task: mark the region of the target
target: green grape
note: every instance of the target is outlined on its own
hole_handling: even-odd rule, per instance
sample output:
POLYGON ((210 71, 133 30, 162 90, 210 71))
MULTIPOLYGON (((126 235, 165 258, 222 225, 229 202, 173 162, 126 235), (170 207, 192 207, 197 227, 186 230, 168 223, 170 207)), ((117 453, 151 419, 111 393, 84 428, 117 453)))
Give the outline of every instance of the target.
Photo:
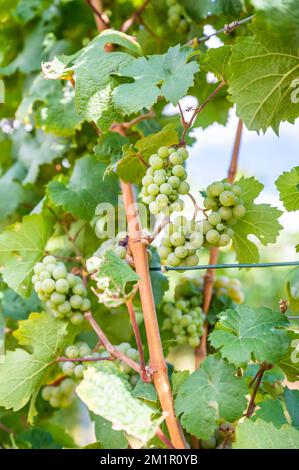
POLYGON ((241 218, 245 216, 246 212, 246 208, 242 205, 239 204, 233 208, 233 216, 237 218, 241 218))
POLYGON ((188 250, 183 246, 178 246, 176 247, 174 252, 177 257, 178 258, 182 259, 186 258, 188 254, 188 250))
POLYGON ((63 266, 58 266, 53 270, 52 275, 55 280, 66 278, 67 274, 66 268, 63 266))
POLYGON ((233 206, 235 203, 235 198, 236 198, 235 194, 231 191, 225 190, 220 194, 219 199, 220 203, 225 207, 233 206))
POLYGON ((43 260, 43 264, 46 265, 52 264, 56 264, 56 258, 53 256, 50 255, 46 256, 43 260))
POLYGON ((173 266, 174 267, 179 265, 181 260, 181 259, 177 257, 174 253, 170 253, 167 258, 167 263, 169 266, 173 266))
POLYGON ((53 292, 51 295, 50 299, 53 304, 59 305, 65 302, 66 298, 65 295, 61 294, 57 292, 53 292))
POLYGON ((42 290, 47 294, 51 294, 55 289, 55 282, 54 280, 49 278, 49 279, 44 280, 42 283, 42 290))
POLYGON ((221 233, 218 243, 220 247, 224 247, 228 245, 231 241, 231 237, 229 237, 229 235, 225 233, 223 233, 222 235, 221 233))
POLYGON ((78 349, 80 358, 81 357, 86 357, 90 355, 91 353, 91 349, 87 343, 81 342, 82 343, 77 343, 76 346, 78 349))
POLYGON ((81 281, 81 279, 73 274, 72 273, 68 273, 66 279, 68 282, 71 288, 72 288, 79 282, 77 281, 81 281))
POLYGON ((170 195, 172 192, 172 186, 168 183, 163 183, 160 187, 160 192, 161 194, 170 195))
POLYGON ((69 378, 66 378, 61 384, 60 386, 64 393, 67 394, 71 393, 74 389, 75 384, 73 380, 69 378))
POLYGON ((73 372, 74 372, 74 376, 77 378, 83 378, 83 374, 85 369, 84 365, 80 364, 78 365, 76 365, 73 372))
POLYGON ((190 244, 196 249, 198 249, 202 247, 204 240, 203 234, 199 232, 194 232, 196 233, 192 233, 190 237, 190 244))
POLYGON ((70 311, 71 313, 71 307, 70 302, 66 301, 62 303, 63 304, 58 305, 58 312, 64 315, 67 315, 70 311))
POLYGON ((171 15, 178 14, 178 15, 182 13, 183 12, 183 8, 178 4, 176 4, 172 5, 169 9, 169 14, 171 15))
POLYGON ((220 236, 216 229, 210 229, 206 234, 206 240, 211 244, 217 244, 220 238, 220 236))
POLYGON ((189 26, 187 21, 185 19, 181 19, 178 26, 178 29, 180 33, 186 33, 184 32, 188 31, 188 26, 189 26))
POLYGON ((164 194, 159 194, 156 199, 156 203, 162 208, 168 205, 169 201, 168 197, 164 194))
POLYGON ((215 226, 219 224, 220 224, 221 220, 221 215, 217 212, 213 212, 208 216, 208 220, 211 225, 215 226))
POLYGON ((89 310, 91 306, 91 303, 89 299, 88 298, 84 298, 80 307, 80 310, 83 312, 85 312, 89 310))
POLYGON ((184 179, 186 176, 186 172, 183 166, 181 165, 175 165, 172 169, 172 173, 173 175, 179 177, 177 178, 184 179))
POLYGON ((47 386, 43 388, 41 394, 43 399, 47 401, 49 401, 52 395, 52 388, 54 387, 47 386))
POLYGON ((227 228, 226 230, 226 234, 231 238, 233 238, 234 234, 234 230, 230 228, 227 228))
POLYGON ((45 270, 45 265, 43 263, 39 262, 36 264, 35 264, 34 268, 34 272, 37 276, 38 275, 43 271, 45 270))
POLYGON ((154 179, 152 175, 147 174, 143 177, 142 182, 142 183, 144 186, 148 186, 155 181, 154 180, 154 179))
POLYGON ((189 155, 189 154, 185 147, 180 147, 177 151, 177 152, 181 157, 182 155, 183 160, 186 161, 188 159, 189 155))
POLYGON ((184 195, 189 193, 190 189, 190 186, 188 182, 184 181, 182 181, 179 186, 178 188, 178 192, 180 195, 184 195))
POLYGON ((60 405, 60 400, 58 398, 52 397, 49 401, 50 405, 54 408, 58 408, 60 405))
POLYGON ((213 228, 213 227, 209 222, 208 220, 204 220, 201 222, 202 232, 205 236, 206 235, 208 231, 212 230, 213 228))
POLYGON ((221 223, 218 223, 216 226, 217 231, 220 232, 225 230, 225 225, 221 223))
POLYGON ((190 256, 189 256, 185 259, 186 265, 187 266, 194 266, 198 265, 199 259, 197 255, 192 255, 190 256))
POLYGON ((71 323, 75 325, 77 325, 81 324, 84 320, 84 318, 82 314, 78 312, 79 313, 74 313, 70 318, 71 323))
POLYGON ((73 374, 73 372, 75 365, 74 363, 70 361, 67 361, 62 364, 62 370, 65 375, 69 375, 69 376, 73 374))
POLYGON ((81 296, 79 295, 74 295, 70 297, 70 303, 72 308, 75 309, 79 309, 82 304, 83 300, 81 296))
POLYGON ((169 153, 169 151, 168 147, 164 146, 165 147, 160 147, 157 153, 158 153, 158 156, 164 159, 168 157, 169 153))
POLYGON ((48 279, 51 279, 51 274, 46 270, 42 271, 39 275, 39 277, 40 281, 44 281, 48 279))
POLYGON ((207 195, 211 197, 218 197, 224 190, 224 184, 221 182, 213 182, 207 189, 207 195))
POLYGON ((65 279, 58 279, 56 282, 55 287, 57 292, 61 294, 65 294, 69 292, 70 286, 67 280, 65 279))
POLYGON ((184 160, 182 156, 177 152, 173 152, 169 157, 169 161, 174 165, 180 165, 182 164, 184 160))
POLYGON ((199 346, 200 342, 200 338, 193 336, 191 336, 188 341, 188 342, 190 346, 195 348, 195 347, 199 346))
POLYGON ((185 239, 184 235, 183 235, 179 232, 174 232, 170 237, 171 244, 176 247, 183 245, 185 243, 185 239))
POLYGON ((226 221, 230 219, 232 219, 231 218, 233 214, 232 209, 231 209, 227 207, 223 207, 223 206, 219 208, 218 213, 220 214, 221 218, 221 219, 226 221))
POLYGON ((53 271, 56 267, 57 265, 53 263, 54 264, 47 264, 46 267, 47 271, 52 275, 53 271))
POLYGON ((159 204, 155 202, 151 202, 149 205, 149 209, 152 214, 157 215, 160 213, 160 209, 159 204))
POLYGON ((166 177, 162 174, 155 174, 153 179, 153 183, 157 184, 159 186, 164 183, 166 182, 166 177))
POLYGON ((207 210, 213 210, 217 209, 217 205, 216 201, 212 198, 210 197, 206 197, 203 202, 204 206, 207 210))
POLYGON ((65 353, 66 357, 73 359, 79 356, 79 352, 78 348, 74 345, 73 345, 66 348, 65 353))
POLYGON ((181 181, 180 180, 177 176, 173 176, 173 175, 169 177, 167 181, 168 181, 168 183, 173 187, 171 188, 177 189, 180 185, 181 181))
POLYGON ((161 192, 161 186, 159 189, 159 186, 157 184, 153 183, 148 186, 148 192, 149 194, 154 196, 158 194, 159 192, 160 190, 161 192))
POLYGON ((149 160, 149 163, 151 167, 155 170, 160 169, 162 169, 164 164, 163 161, 164 160, 157 155, 152 155, 149 160))
POLYGON ((175 201, 171 206, 173 210, 174 211, 179 212, 183 210, 184 208, 184 203, 183 201, 178 199, 178 200, 175 201))
POLYGON ((233 184, 235 185, 232 185, 231 189, 236 196, 240 196, 242 192, 242 190, 240 186, 233 184))
POLYGON ((165 260, 171 252, 171 249, 168 247, 164 246, 160 246, 157 251, 159 255, 162 260, 165 260))

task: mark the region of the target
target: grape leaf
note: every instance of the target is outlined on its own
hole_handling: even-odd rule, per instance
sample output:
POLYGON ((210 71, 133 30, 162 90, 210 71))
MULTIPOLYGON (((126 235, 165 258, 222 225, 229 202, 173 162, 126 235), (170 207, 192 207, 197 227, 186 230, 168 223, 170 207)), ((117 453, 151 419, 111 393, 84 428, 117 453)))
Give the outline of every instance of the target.
POLYGON ((94 148, 95 155, 98 160, 107 163, 105 164, 110 164, 113 169, 118 160, 120 160, 122 156, 122 147, 130 142, 128 139, 120 134, 115 132, 107 132, 106 134, 102 134, 98 140, 98 144, 94 148))
POLYGON ((191 434, 201 439, 209 439, 213 434, 218 423, 221 418, 231 422, 241 417, 247 402, 245 395, 247 392, 246 379, 235 376, 235 368, 222 359, 217 355, 210 355, 202 364, 200 369, 190 375, 179 388, 175 403, 176 412, 179 417, 184 428, 191 434))
POLYGON ((132 393, 134 397, 153 402, 157 402, 158 399, 156 390, 153 384, 144 382, 140 377, 135 387, 134 388, 132 393))
POLYGON ((283 214, 278 209, 267 204, 255 204, 254 201, 264 186, 253 177, 250 178, 242 178, 236 183, 242 188, 242 199, 246 208, 246 215, 233 226, 234 233, 233 242, 237 260, 241 263, 257 263, 259 260, 259 252, 255 243, 248 239, 248 235, 255 235, 264 246, 270 243, 275 243, 280 231, 282 227, 277 220, 283 214))
POLYGON ((104 418, 112 423, 112 429, 118 430, 122 430, 145 443, 155 435, 157 429, 163 418, 159 418, 151 419, 154 411, 150 406, 132 396, 131 388, 125 379, 124 375, 120 373, 116 365, 111 363, 101 363, 92 368, 90 365, 84 373, 84 378, 76 389, 77 394, 90 411, 104 418))
POLYGON ((67 324, 57 320, 44 313, 40 314, 32 313, 28 320, 19 321, 19 329, 14 332, 14 336, 18 339, 20 345, 28 346, 32 352, 30 353, 22 349, 7 352, 4 363, 0 365, 0 405, 7 409, 11 408, 15 411, 21 410, 31 399, 29 414, 29 421, 32 422, 33 418, 36 414, 35 406, 35 402, 37 395, 49 372, 55 358, 59 354, 65 343, 66 331, 67 324))
POLYGON ((254 421, 246 420, 236 428, 236 442, 232 444, 234 449, 299 449, 299 431, 287 424, 283 425, 279 430, 271 423, 267 423, 261 420, 254 421))
POLYGON ((299 268, 294 269, 288 273, 286 280, 286 292, 289 305, 293 312, 296 313, 299 311, 299 268))
POLYGON ((48 185, 48 194, 51 200, 58 206, 62 206, 64 210, 79 218, 86 220, 91 220, 94 216, 97 205, 102 202, 115 205, 117 203, 118 187, 117 178, 113 175, 109 175, 104 178, 104 174, 106 167, 104 164, 97 161, 94 156, 86 156, 77 160, 70 180, 67 185, 60 181, 51 181, 48 185))
POLYGON ((169 146, 178 144, 178 136, 173 124, 169 124, 160 131, 140 139, 133 145, 125 145, 123 148, 124 157, 118 161, 117 165, 116 172, 121 179, 126 182, 139 183, 146 172, 148 162, 151 155, 157 152, 158 149, 163 145, 169 146))
POLYGON ((39 173, 40 167, 43 165, 52 163, 55 159, 62 158, 69 145, 66 139, 52 136, 54 135, 46 134, 41 130, 36 130, 35 135, 26 132, 22 129, 21 129, 13 135, 13 152, 17 155, 19 162, 21 162, 27 170, 27 174, 23 180, 23 184, 35 183, 39 173))
POLYGON ((18 19, 24 23, 26 23, 30 21, 41 14, 44 10, 50 6, 52 2, 49 0, 19 0, 17 7, 14 14, 18 19))
POLYGON ((119 258, 112 250, 108 250, 105 254, 103 262, 100 268, 100 273, 101 277, 107 277, 109 280, 110 287, 125 294, 125 290, 127 283, 134 282, 136 283, 139 279, 139 277, 127 263, 119 258))
POLYGON ((286 404, 287 410, 291 419, 292 425, 297 429, 299 429, 299 390, 292 390, 287 387, 285 387, 284 392, 284 399, 286 404))
POLYGON ((280 359, 279 366, 282 370, 286 376, 288 381, 292 382, 296 382, 299 377, 299 334, 293 331, 290 331, 289 333, 291 341, 288 349, 284 356, 280 359))
POLYGON ((54 439, 52 435, 48 432, 38 428, 32 428, 21 432, 18 436, 18 441, 22 441, 25 445, 27 444, 29 448, 36 449, 60 449, 63 447, 57 443, 54 439))
POLYGON ((255 412, 254 417, 254 422, 256 419, 260 419, 268 423, 272 423, 276 428, 279 428, 285 424, 288 424, 285 416, 283 407, 281 403, 278 399, 267 399, 259 404, 259 409, 255 412))
POLYGON ((290 211, 294 211, 299 210, 299 165, 288 172, 284 172, 276 181, 276 186, 280 194, 280 199, 283 203, 286 210, 290 211))
POLYGON ((24 192, 20 184, 13 182, 7 183, 9 182, 2 182, 0 178, 0 222, 8 216, 14 213, 14 212, 22 201, 24 197, 24 192))
POLYGON ((220 14, 228 15, 232 15, 238 17, 242 10, 242 2, 239 0, 202 0, 199 2, 194 2, 194 0, 182 0, 182 3, 185 7, 188 13, 196 20, 201 20, 211 15, 222 15, 220 14))
POLYGON ((223 46, 221 47, 208 49, 205 53, 200 56, 200 61, 199 61, 201 69, 212 73, 220 80, 226 80, 227 76, 227 68, 231 53, 231 46, 223 46))
POLYGON ((31 291, 31 278, 34 266, 44 255, 45 250, 48 240, 52 234, 53 224, 53 220, 42 215, 38 214, 24 216, 22 223, 18 222, 7 227, 0 235, 0 262, 2 269, 3 278, 7 285, 23 296, 29 296, 31 291))
POLYGON ((121 66, 119 73, 123 76, 133 78, 135 82, 119 85, 114 92, 114 101, 117 108, 121 110, 124 114, 129 114, 137 112, 145 108, 151 108, 156 102, 159 96, 164 96, 166 100, 177 106, 179 100, 186 94, 190 86, 192 86, 194 79, 194 75, 198 70, 198 66, 196 62, 186 63, 186 57, 185 52, 181 51, 180 46, 178 45, 169 49, 166 54, 160 55, 153 55, 132 60, 131 63, 121 66))
POLYGON ((47 78, 62 78, 68 75, 76 74, 75 97, 77 112, 83 116, 88 122, 95 122, 100 129, 104 132, 108 131, 111 125, 115 121, 120 121, 122 117, 113 104, 112 94, 114 89, 118 82, 112 75, 117 73, 121 65, 128 64, 133 60, 132 56, 124 52, 106 52, 104 49, 105 44, 110 43, 122 46, 135 55, 140 55, 141 50, 140 47, 132 37, 120 32, 111 30, 105 30, 94 39, 87 46, 72 56, 67 57, 55 58, 52 62, 43 64, 43 72, 47 78))
POLYGON ((299 57, 297 53, 281 44, 279 36, 264 33, 264 27, 255 28, 255 36, 240 38, 232 48, 232 52, 229 69, 230 76, 229 81, 229 91, 236 106, 237 115, 243 120, 249 130, 264 131, 270 126, 278 134, 281 121, 287 121, 292 123, 299 114, 299 100, 293 99, 294 88, 292 84, 298 78, 299 64, 299 57))
POLYGON ((101 445, 102 448, 107 449, 123 449, 128 447, 128 442, 123 431, 113 430, 111 422, 107 420, 100 416, 90 412, 91 417, 94 422, 95 426, 95 435, 97 440, 101 445))
POLYGON ((245 306, 238 306, 233 310, 227 310, 219 314, 219 320, 214 331, 210 334, 209 339, 213 347, 220 350, 221 356, 236 366, 240 366, 248 362, 253 359, 260 362, 265 361, 274 364, 282 358, 287 351, 290 341, 288 333, 284 328, 288 325, 288 321, 281 313, 275 312, 268 308, 262 307, 255 309, 245 306))

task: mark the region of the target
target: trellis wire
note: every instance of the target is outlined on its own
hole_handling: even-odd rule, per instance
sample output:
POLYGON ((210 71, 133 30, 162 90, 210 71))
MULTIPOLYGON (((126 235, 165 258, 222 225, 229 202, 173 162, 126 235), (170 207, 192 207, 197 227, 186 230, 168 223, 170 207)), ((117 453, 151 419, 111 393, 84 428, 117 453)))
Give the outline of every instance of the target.
POLYGON ((187 271, 196 270, 219 269, 244 268, 261 268, 274 267, 295 266, 299 266, 299 261, 288 261, 284 262, 280 262, 258 263, 238 263, 222 264, 218 264, 190 266, 180 266, 176 267, 164 266, 154 266, 150 267, 150 271, 187 271))

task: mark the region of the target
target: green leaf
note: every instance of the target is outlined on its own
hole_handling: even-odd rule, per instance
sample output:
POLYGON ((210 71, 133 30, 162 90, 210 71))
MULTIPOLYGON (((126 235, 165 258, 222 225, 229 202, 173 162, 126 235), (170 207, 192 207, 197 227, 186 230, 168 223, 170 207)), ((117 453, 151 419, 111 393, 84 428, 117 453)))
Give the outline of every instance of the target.
POLYGON ((7 352, 4 363, 0 365, 0 405, 7 409, 11 408, 15 411, 21 410, 31 399, 29 413, 29 421, 32 422, 33 418, 36 414, 35 405, 35 400, 42 384, 43 384, 49 372, 55 358, 59 353, 64 345, 66 334, 66 323, 57 320, 44 313, 40 314, 32 313, 28 320, 19 321, 19 329, 14 332, 14 336, 18 339, 20 345, 27 346, 31 350, 31 354, 23 349, 7 352))
POLYGON ((201 20, 211 15, 232 15, 236 17, 241 13, 242 9, 242 2, 239 0, 202 0, 199 2, 194 2, 194 0, 182 0, 183 5, 185 6, 188 13, 196 20, 201 20))
POLYGON ((233 227, 234 232, 233 243, 235 249, 238 262, 243 263, 257 263, 259 260, 259 252, 255 243, 247 238, 250 235, 255 235, 264 246, 270 243, 275 243, 280 231, 282 227, 277 220, 283 213, 277 209, 267 204, 255 204, 254 201, 264 186, 253 177, 250 178, 242 178, 236 183, 242 188, 242 199, 246 208, 246 215, 236 223, 233 227))
POLYGON ((88 46, 84 48, 73 56, 56 58, 50 63, 43 64, 43 71, 47 78, 62 78, 66 75, 76 74, 75 97, 77 112, 83 116, 88 122, 95 122, 100 129, 104 132, 108 131, 111 125, 115 121, 120 121, 122 116, 115 108, 112 97, 113 91, 118 83, 116 78, 111 77, 116 74, 122 65, 130 63, 133 59, 132 56, 124 52, 105 52, 104 48, 105 44, 110 43, 122 46, 132 53, 139 55, 141 51, 140 47, 132 37, 120 32, 111 30, 105 30, 88 44, 88 46))
POLYGON ((140 377, 136 385, 133 390, 132 394, 134 397, 153 402, 157 402, 158 399, 156 391, 154 386, 152 383, 148 383, 144 382, 140 377))
POLYGON ((188 370, 186 370, 182 371, 174 372, 171 376, 171 381, 173 394, 176 395, 178 391, 180 386, 184 383, 189 376, 190 374, 188 370))
POLYGON ((99 161, 105 162, 106 164, 110 164, 114 169, 114 164, 116 164, 118 160, 120 160, 122 156, 122 150, 123 146, 129 143, 129 140, 124 136, 116 132, 107 132, 106 134, 102 134, 99 138, 98 143, 95 147, 94 150, 96 157, 99 161))
POLYGON ((286 121, 293 123, 295 119, 299 114, 299 101, 293 97, 296 92, 294 88, 295 81, 298 77, 299 65, 299 55, 291 49, 287 48, 282 44, 278 35, 265 34, 263 26, 254 29, 256 36, 240 38, 233 47, 230 65, 229 91, 236 106, 237 114, 244 122, 249 130, 266 131, 270 126, 278 134, 280 123, 286 121))
POLYGON ((41 310, 41 303, 34 290, 29 298, 24 298, 18 295, 11 289, 6 289, 1 292, 2 296, 1 301, 1 307, 5 318, 11 318, 17 321, 22 320, 27 318, 30 312, 35 312, 41 310))
POLYGON ((35 183, 38 177, 41 165, 43 165, 52 163, 55 159, 62 158, 69 145, 66 139, 54 137, 54 135, 46 134, 41 130, 37 130, 34 135, 21 130, 13 135, 14 148, 14 152, 17 156, 19 161, 23 164, 27 171, 27 173, 22 184, 35 183))
POLYGON ((137 112, 145 108, 151 108, 156 102, 159 96, 164 96, 166 100, 176 105, 181 98, 186 95, 189 88, 193 83, 194 79, 194 75, 198 70, 198 66, 196 62, 186 63, 186 59, 185 52, 181 51, 180 46, 178 45, 169 49, 166 54, 160 55, 154 55, 135 59, 128 64, 121 67, 119 73, 123 76, 133 78, 135 82, 119 85, 114 92, 114 101, 117 108, 121 110, 124 114, 129 114, 137 112))
POLYGON ((65 211, 70 213, 74 216, 86 220, 90 220, 94 217, 96 208, 99 203, 108 203, 116 205, 118 192, 118 183, 115 175, 109 175, 104 178, 104 173, 106 168, 105 164, 98 162, 94 156, 85 156, 76 161, 74 169, 68 185, 58 181, 53 181, 48 184, 48 194, 51 200, 58 206, 62 206, 65 211))
POLYGON ((49 432, 43 430, 38 428, 33 428, 22 432, 18 435, 18 439, 29 444, 30 448, 35 449, 60 449, 62 448, 54 439, 49 432))
POLYGON ((284 172, 276 181, 276 185, 278 190, 280 194, 280 199, 283 203, 286 210, 290 211, 294 211, 299 210, 299 165, 288 172, 284 172))
POLYGON ((288 273, 286 280, 286 292, 289 305, 293 312, 296 313, 299 311, 299 268, 295 268, 288 273))
POLYGON ((259 403, 259 409, 255 412, 254 416, 254 420, 256 419, 260 419, 268 423, 272 423, 276 428, 279 428, 285 424, 288 424, 285 416, 283 407, 281 403, 278 399, 274 400, 275 399, 268 399, 259 403))
POLYGON ((52 2, 49 0, 19 0, 17 7, 14 14, 18 19, 24 23, 26 23, 30 21, 41 14, 44 10, 50 6, 52 2))
POLYGON ((124 145, 123 150, 124 156, 117 164, 116 172, 121 179, 126 182, 139 183, 146 172, 148 162, 151 155, 157 152, 158 148, 163 145, 170 146, 178 144, 178 136, 173 124, 169 124, 160 131, 140 139, 133 145, 124 145))
POLYGON ((132 396, 131 388, 125 380, 123 375, 119 371, 116 365, 111 363, 101 363, 92 368, 90 365, 84 373, 84 378, 76 389, 77 394, 89 410, 111 422, 113 429, 122 430, 145 443, 155 435, 157 429, 162 419, 151 419, 154 411, 150 406, 132 396))
POLYGON ((287 410, 291 419, 292 425, 297 429, 299 429, 299 390, 292 390, 287 387, 285 387, 284 394, 284 399, 286 404, 287 410))
POLYGON ((209 339, 213 347, 220 350, 221 355, 237 367, 247 363, 253 359, 260 362, 265 361, 274 364, 282 358, 287 351, 290 341, 288 334, 285 328, 288 324, 288 322, 282 313, 274 312, 270 308, 262 307, 255 309, 245 306, 238 306, 233 310, 227 310, 219 314, 219 320, 214 331, 210 334, 209 339))
POLYGON ((113 430, 111 422, 107 420, 100 416, 90 412, 91 417, 95 424, 95 435, 97 440, 101 445, 102 449, 123 449, 128 447, 128 442, 123 431, 113 430))
POLYGON ((127 263, 119 258, 113 251, 109 250, 105 254, 103 262, 100 268, 100 275, 109 279, 109 283, 112 289, 121 292, 125 295, 126 284, 132 282, 136 283, 139 279, 139 277, 127 263))
POLYGON ((209 439, 213 434, 221 418, 231 422, 241 417, 246 406, 247 402, 245 395, 247 392, 246 382, 244 378, 236 377, 235 372, 235 368, 227 363, 216 355, 211 355, 202 364, 200 369, 190 375, 179 388, 177 396, 175 400, 175 408, 183 426, 189 433, 201 439, 209 439))
POLYGON ((24 216, 22 223, 18 222, 7 227, 0 235, 0 263, 2 267, 3 278, 7 285, 21 295, 26 296, 30 295, 31 289, 31 278, 34 266, 44 255, 45 250, 48 240, 52 234, 53 224, 53 220, 38 214, 24 216))
POLYGON ((299 377, 299 334, 290 330, 289 334, 291 341, 288 349, 285 354, 279 362, 279 366, 282 370, 286 376, 288 381, 292 382, 296 382, 299 377))
POLYGON ((238 426, 236 430, 236 443, 233 443, 233 449, 240 449, 299 449, 299 431, 287 424, 278 429, 271 423, 267 423, 261 420, 258 420, 254 422, 247 419, 238 426))
POLYGON ((23 190, 19 183, 13 182, 8 183, 0 181, 0 221, 4 220, 8 216, 13 214, 23 199, 24 195, 23 190))
POLYGON ((205 53, 200 56, 200 65, 201 69, 205 70, 205 71, 213 73, 219 80, 226 80, 227 76, 227 68, 231 53, 231 46, 224 46, 217 48, 212 48, 208 49, 205 53))

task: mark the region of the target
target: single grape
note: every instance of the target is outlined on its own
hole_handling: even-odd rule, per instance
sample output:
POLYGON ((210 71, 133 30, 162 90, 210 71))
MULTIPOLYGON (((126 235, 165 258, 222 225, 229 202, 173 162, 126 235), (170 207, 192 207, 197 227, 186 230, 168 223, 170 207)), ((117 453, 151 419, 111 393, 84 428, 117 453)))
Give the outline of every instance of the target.
POLYGON ((48 386, 47 386, 43 388, 41 393, 42 397, 44 400, 49 401, 52 395, 52 388, 54 387, 48 386))
POLYGON ((206 197, 203 202, 204 206, 207 210, 213 210, 217 209, 217 203, 214 199, 210 197, 206 197))
POLYGON ((174 165, 180 165, 182 164, 184 160, 182 156, 177 152, 173 152, 169 157, 169 161, 174 165))
POLYGON ((198 264, 199 260, 198 256, 194 254, 195 255, 188 256, 185 260, 185 265, 188 266, 196 266, 198 264))
POLYGON ((237 218, 241 218, 245 216, 246 212, 246 210, 245 206, 239 204, 233 208, 233 216, 237 218))
POLYGON ((232 209, 231 209, 227 207, 223 207, 223 206, 219 208, 218 213, 220 214, 221 218, 221 219, 226 221, 230 219, 231 218, 233 214, 232 209))
POLYGON ((163 194, 159 194, 156 199, 156 203, 162 208, 168 205, 169 201, 168 197, 166 196, 168 195, 163 194))
POLYGON ((68 293, 70 286, 67 280, 65 279, 58 279, 55 284, 56 290, 58 293, 63 294, 64 294, 68 293))
POLYGON ((242 190, 240 186, 233 184, 235 185, 232 185, 231 189, 236 196, 240 196, 242 192, 242 190))
POLYGON ((50 405, 54 408, 59 408, 60 404, 60 400, 58 398, 52 397, 49 401, 50 405))
POLYGON ((188 341, 188 342, 190 346, 195 348, 195 347, 199 346, 200 342, 200 338, 193 336, 191 336, 188 341))
POLYGON ((155 181, 154 180, 154 179, 152 175, 147 174, 143 177, 142 182, 143 186, 148 186, 155 181))
POLYGON ((183 209, 184 211, 184 201, 183 201, 179 199, 177 200, 172 204, 171 205, 172 210, 178 212, 182 211, 183 209))
POLYGON ((74 373, 75 377, 79 378, 83 378, 83 374, 85 369, 84 365, 80 364, 78 365, 76 365, 74 369, 74 373))
POLYGON ((85 300, 84 298, 80 307, 80 310, 83 312, 85 312, 89 310, 91 306, 91 303, 89 299, 85 298, 85 300))
POLYGON ((166 178, 165 176, 161 174, 157 174, 157 175, 155 174, 153 179, 153 183, 157 184, 159 186, 164 183, 166 182, 166 178))
POLYGON ((155 169, 162 169, 163 167, 163 159, 161 158, 157 155, 152 155, 149 159, 149 163, 152 168, 155 169))
POLYGON ((165 147, 160 147, 157 153, 158 153, 158 156, 164 159, 168 157, 169 154, 168 147, 164 146, 165 147))
POLYGON ((177 247, 183 245, 185 243, 185 239, 184 235, 179 232, 175 232, 170 236, 170 240, 173 246, 177 247))
POLYGON ((87 343, 81 342, 82 343, 77 343, 77 345, 76 345, 79 351, 79 357, 86 357, 90 355, 91 355, 91 349, 87 343))
POLYGON ((73 375, 73 372, 75 365, 74 363, 70 361, 67 361, 62 364, 62 370, 65 375, 69 375, 69 376, 73 375))
POLYGON ((73 288, 78 282, 79 279, 80 281, 82 280, 73 274, 72 273, 68 273, 66 279, 68 282, 71 288, 73 288))
POLYGON ((164 246, 160 246, 157 251, 158 251, 158 253, 161 259, 166 259, 171 252, 171 249, 168 247, 164 246))
POLYGON ((43 259, 43 264, 45 265, 52 264, 56 264, 56 260, 54 256, 49 255, 47 256, 43 259))
POLYGON ((188 250, 183 246, 179 246, 177 247, 176 247, 174 252, 177 257, 181 259, 187 258, 186 257, 188 254, 188 250))
POLYGON ((163 183, 160 187, 160 192, 161 194, 170 195, 172 192, 172 186, 168 183, 163 183))
POLYGON ((188 182, 184 181, 182 181, 179 186, 177 190, 180 195, 184 195, 189 193, 190 189, 190 186, 188 182))
POLYGON ((152 214, 157 215, 160 213, 160 208, 158 204, 159 203, 153 202, 152 201, 149 205, 149 209, 152 214))
POLYGON ((67 347, 65 351, 66 358, 67 357, 73 359, 79 356, 79 352, 78 348, 74 345, 70 345, 72 346, 67 347))
POLYGON ((225 207, 233 206, 235 203, 235 194, 231 191, 226 190, 222 192, 219 197, 220 203, 225 207))
POLYGON ((179 265, 181 260, 173 253, 170 253, 167 258, 167 263, 169 266, 173 266, 174 267, 179 265))
POLYGON ((220 236, 220 237, 218 242, 219 246, 224 247, 226 246, 230 243, 231 239, 227 233, 222 233, 220 236))
POLYGON ((178 177, 178 178, 182 179, 186 178, 186 172, 183 166, 181 165, 175 165, 172 169, 172 173, 173 175, 178 177))
POLYGON ((70 297, 70 303, 72 308, 75 309, 79 309, 82 304, 83 300, 81 296, 79 295, 74 295, 70 297))
POLYGON ((171 175, 173 176, 171 176, 169 177, 167 182, 173 187, 171 188, 177 189, 179 186, 181 182, 179 177, 171 175))
POLYGON ((67 394, 71 393, 74 389, 75 386, 75 382, 70 378, 66 378, 61 384, 60 386, 64 393, 67 394))
POLYGON ((34 269, 34 273, 38 275, 43 271, 45 270, 45 265, 43 263, 39 262, 36 265, 35 263, 34 269))
POLYGON ((198 249, 202 247, 204 241, 204 237, 202 233, 198 232, 195 232, 191 234, 189 238, 190 238, 190 242, 193 248, 198 249))
POLYGON ((84 320, 84 318, 82 314, 80 313, 77 313, 73 314, 70 318, 70 320, 72 324, 77 325, 81 324, 84 320))
POLYGON ((206 234, 206 240, 211 244, 217 244, 219 240, 220 236, 216 229, 210 229, 206 234))
POLYGON ((42 282, 42 290, 47 294, 51 294, 55 289, 55 281, 52 279, 47 279, 42 282))
POLYGON ((218 197, 224 190, 224 184, 221 182, 215 182, 207 188, 207 192, 208 196, 213 197, 218 197))
POLYGON ((157 184, 153 183, 148 186, 148 192, 149 194, 154 196, 158 194, 159 192, 159 186, 157 184))
MULTIPOLYGON (((123 246, 117 246, 114 250, 114 252, 119 258, 124 259, 125 259, 127 252, 126 248, 123 246)), ((79 288, 78 291, 74 291, 74 290, 78 286, 75 286, 75 287, 73 290, 74 293, 78 294, 79 288)), ((85 289, 84 288, 83 295, 84 293, 85 289)), ((78 295, 82 295, 83 294, 80 294, 78 295)))
POLYGON ((176 151, 178 152, 181 157, 182 155, 182 157, 184 161, 188 159, 189 155, 188 152, 185 147, 181 147, 176 151))
POLYGON ((57 292, 53 292, 51 295, 50 299, 52 303, 58 305, 63 303, 64 301, 65 303, 65 295, 61 294, 57 292))
POLYGON ((220 224, 221 220, 221 215, 217 212, 213 212, 208 216, 208 220, 211 225, 215 226, 219 224, 220 224))
POLYGON ((67 274, 66 268, 63 266, 58 266, 53 270, 52 275, 55 280, 66 278, 67 274))
POLYGON ((39 277, 40 281, 44 281, 48 279, 51 279, 51 274, 46 270, 42 271, 39 275, 39 277))

